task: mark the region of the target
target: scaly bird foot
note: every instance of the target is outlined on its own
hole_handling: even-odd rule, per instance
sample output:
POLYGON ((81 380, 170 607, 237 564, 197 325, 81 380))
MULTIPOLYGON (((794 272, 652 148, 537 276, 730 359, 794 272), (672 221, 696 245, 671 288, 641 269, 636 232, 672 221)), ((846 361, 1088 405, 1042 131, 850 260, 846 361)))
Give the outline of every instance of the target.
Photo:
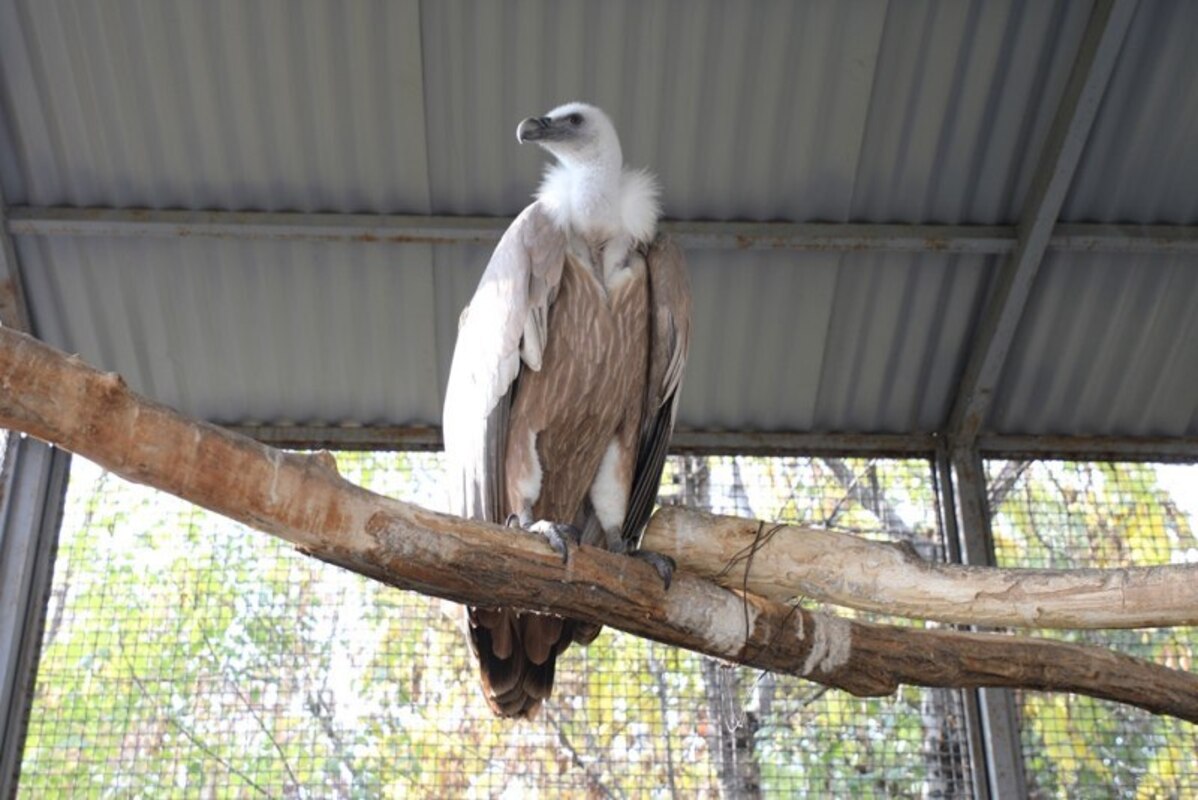
POLYGON ((570 544, 576 547, 581 544, 581 531, 573 525, 542 520, 534 523, 527 528, 531 532, 539 534, 545 538, 554 551, 561 555, 563 564, 568 562, 570 544))
POLYGON ((629 552, 628 555, 646 562, 654 568, 663 582, 665 591, 669 589, 676 566, 675 560, 666 555, 652 551, 638 549, 629 552))

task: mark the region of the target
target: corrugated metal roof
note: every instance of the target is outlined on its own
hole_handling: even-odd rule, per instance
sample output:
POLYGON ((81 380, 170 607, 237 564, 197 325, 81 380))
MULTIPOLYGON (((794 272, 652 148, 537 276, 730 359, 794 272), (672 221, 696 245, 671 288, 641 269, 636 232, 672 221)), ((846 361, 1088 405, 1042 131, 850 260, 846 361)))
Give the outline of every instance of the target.
MULTIPOLYGON (((0 0, 0 186, 9 205, 513 215, 533 192, 545 156, 514 141, 516 121, 566 99, 589 98, 608 109, 620 127, 627 160, 660 174, 668 216, 681 219, 1010 224, 1017 221, 1092 8, 1088 2, 684 2, 680 0, 593 2, 256 2, 77 4, 0 0)), ((52 342, 126 374, 133 385, 193 413, 228 422, 435 423, 458 318, 489 252, 477 245, 396 245, 248 240, 19 237, 16 246, 39 333, 52 342)), ((999 257, 713 250, 691 253, 698 323, 681 424, 702 429, 929 432, 944 425, 999 257)), ((1195 433, 1194 265, 1182 258, 1056 253, 1045 264, 998 393, 992 425, 1005 432, 1195 433)), ((1195 4, 1145 1, 1138 8, 1063 213, 1064 219, 1150 223, 1198 223, 1198 106, 1195 4)))
POLYGON ((1183 257, 1092 254, 1053 254, 1046 260, 1011 352, 992 414, 992 427, 999 432, 1102 434, 1112 432, 1135 436, 1178 436, 1198 433, 1198 260, 1183 257))
POLYGON ((0 4, 0 60, 5 74, 9 135, 1 178, 10 204, 512 215, 529 199, 544 157, 514 142, 515 122, 567 98, 591 98, 618 120, 628 161, 651 166, 662 179, 670 217, 717 219, 1008 223, 1014 220, 1035 164, 1024 155, 1039 150, 1089 11, 1080 3, 855 3, 591 2, 286 3, 274 3, 0 4))
POLYGON ((134 388, 195 415, 223 422, 380 423, 399 421, 435 423, 440 417, 440 388, 453 339, 441 339, 431 246, 205 239, 57 238, 21 237, 17 245, 33 304, 32 313, 41 337, 102 367, 120 372, 134 388))
POLYGON ((1041 151, 1090 11, 1086 3, 890 3, 879 62, 872 81, 870 121, 863 144, 853 207, 853 218, 867 221, 1009 223, 1017 220, 1037 162, 1027 155, 1041 151))
POLYGON ((1194 89, 1198 70, 1198 4, 1184 0, 1167 0, 1139 4, 1061 218, 1066 221, 1083 221, 1158 224, 1198 224, 1198 92, 1194 89))
MULTIPOLYGON (((195 415, 224 422, 361 423, 436 424, 460 311, 468 300, 489 254, 488 247, 174 239, 21 237, 17 242, 33 299, 34 321, 44 339, 124 375, 132 387, 195 415)), ((690 365, 681 416, 684 426, 738 430, 864 430, 894 432, 935 430, 944 415, 995 257, 906 254, 801 254, 759 251, 737 255, 733 266, 722 251, 698 251, 689 255, 695 297, 695 352, 704 354, 690 365)))
POLYGON ((364 211, 428 213, 429 196, 424 117, 419 3, 294 3, 278 0, 254 3, 221 0, 201 3, 0 3, 0 64, 4 77, 5 139, 1 178, 10 204, 165 208, 364 211))
POLYGON ((901 432, 930 431, 939 428, 948 410, 970 336, 994 263, 993 257, 896 254, 738 254, 733 266, 721 252, 696 252, 689 255, 695 298, 694 352, 703 354, 690 365, 679 419, 685 426, 734 430, 791 430, 901 432))

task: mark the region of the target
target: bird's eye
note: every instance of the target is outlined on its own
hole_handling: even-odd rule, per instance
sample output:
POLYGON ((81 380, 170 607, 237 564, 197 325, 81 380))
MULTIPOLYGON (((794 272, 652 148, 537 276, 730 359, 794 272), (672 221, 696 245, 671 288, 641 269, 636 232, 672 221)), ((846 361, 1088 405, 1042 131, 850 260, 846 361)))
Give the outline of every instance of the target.
POLYGON ((577 126, 581 124, 583 120, 582 115, 578 113, 574 113, 569 115, 568 120, 572 125, 577 126))

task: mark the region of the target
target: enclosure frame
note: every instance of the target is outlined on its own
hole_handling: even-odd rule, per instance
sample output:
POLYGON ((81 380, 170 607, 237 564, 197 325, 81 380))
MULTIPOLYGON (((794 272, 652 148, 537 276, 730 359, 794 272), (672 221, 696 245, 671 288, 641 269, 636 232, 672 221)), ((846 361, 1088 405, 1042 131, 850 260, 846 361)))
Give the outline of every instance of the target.
MULTIPOLYGON (((950 558, 964 564, 994 564, 983 457, 1174 462, 1198 462, 1198 437, 1093 437, 989 434, 984 428, 988 410, 1045 253, 1051 250, 1169 254, 1198 252, 1198 226, 1058 225, 1060 211, 1135 12, 1137 0, 1097 0, 1044 146, 1017 226, 676 222, 665 226, 686 248, 733 248, 852 252, 868 251, 1001 254, 993 292, 970 350, 951 414, 939 433, 719 432, 680 430, 674 438, 674 453, 925 458, 929 461, 950 558)), ((212 237, 245 240, 273 239, 339 241, 495 242, 510 220, 500 218, 375 215, 9 207, 0 194, 0 278, 11 290, 0 295, 0 322, 34 334, 12 236, 212 237)), ((5 453, 0 508, 0 577, 5 603, 0 608, 0 798, 15 792, 69 470, 70 455, 53 447, 14 434, 5 453)), ((974 791, 979 798, 1027 796, 1013 696, 1007 689, 966 692, 974 791)), ((240 427, 237 431, 278 447, 359 450, 438 450, 441 432, 433 427, 240 427)))
MULTIPOLYGON (((792 434, 778 437, 691 433, 682 435, 673 453, 694 455, 763 454, 793 456, 907 457, 927 459, 950 561, 993 566, 994 559, 983 457, 1103 461, 1198 462, 1198 446, 1172 439, 1168 447, 1153 449, 1148 442, 1093 439, 1074 449, 1050 449, 1044 445, 1061 441, 1060 437, 984 438, 984 447, 952 447, 944 437, 845 436, 792 434)), ((0 578, 16 600, 0 607, 0 698, 3 702, 0 733, 0 797, 15 795, 37 668, 37 661, 69 473, 70 454, 22 435, 12 435, 5 456, 0 553, 0 578)), ((1010 690, 964 690, 968 740, 976 798, 1027 797, 1026 785, 1014 695, 1010 690)), ((433 429, 402 429, 272 428, 257 431, 265 442, 278 445, 385 451, 427 451, 440 449, 439 432, 433 429)))

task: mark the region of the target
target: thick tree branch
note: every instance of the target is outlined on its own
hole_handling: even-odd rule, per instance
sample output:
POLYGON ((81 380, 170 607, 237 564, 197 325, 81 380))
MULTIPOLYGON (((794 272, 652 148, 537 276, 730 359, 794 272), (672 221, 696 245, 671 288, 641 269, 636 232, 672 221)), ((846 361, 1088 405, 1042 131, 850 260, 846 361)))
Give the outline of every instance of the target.
POLYGON ((1198 677, 1097 648, 1029 639, 872 625, 796 608, 752 594, 742 595, 681 571, 667 593, 649 564, 589 547, 576 548, 566 566, 540 537, 441 514, 373 494, 339 478, 329 457, 283 453, 211 425, 194 422, 130 392, 117 375, 102 373, 31 338, 10 330, 0 330, 0 425, 20 430, 76 452, 128 479, 152 486, 290 541, 312 555, 392 585, 470 604, 520 606, 608 625, 663 642, 769 670, 794 674, 860 695, 889 694, 901 683, 945 687, 1003 686, 1076 692, 1132 704, 1198 722, 1198 677))
POLYGON ((728 588, 742 589, 782 602, 800 596, 865 611, 967 625, 1077 629, 1198 626, 1198 564, 1108 569, 1004 569, 946 564, 923 560, 911 547, 867 540, 860 537, 817 528, 765 524, 756 520, 702 514, 687 508, 662 508, 651 521, 644 539, 645 548, 673 555, 682 570, 713 580, 728 588))

